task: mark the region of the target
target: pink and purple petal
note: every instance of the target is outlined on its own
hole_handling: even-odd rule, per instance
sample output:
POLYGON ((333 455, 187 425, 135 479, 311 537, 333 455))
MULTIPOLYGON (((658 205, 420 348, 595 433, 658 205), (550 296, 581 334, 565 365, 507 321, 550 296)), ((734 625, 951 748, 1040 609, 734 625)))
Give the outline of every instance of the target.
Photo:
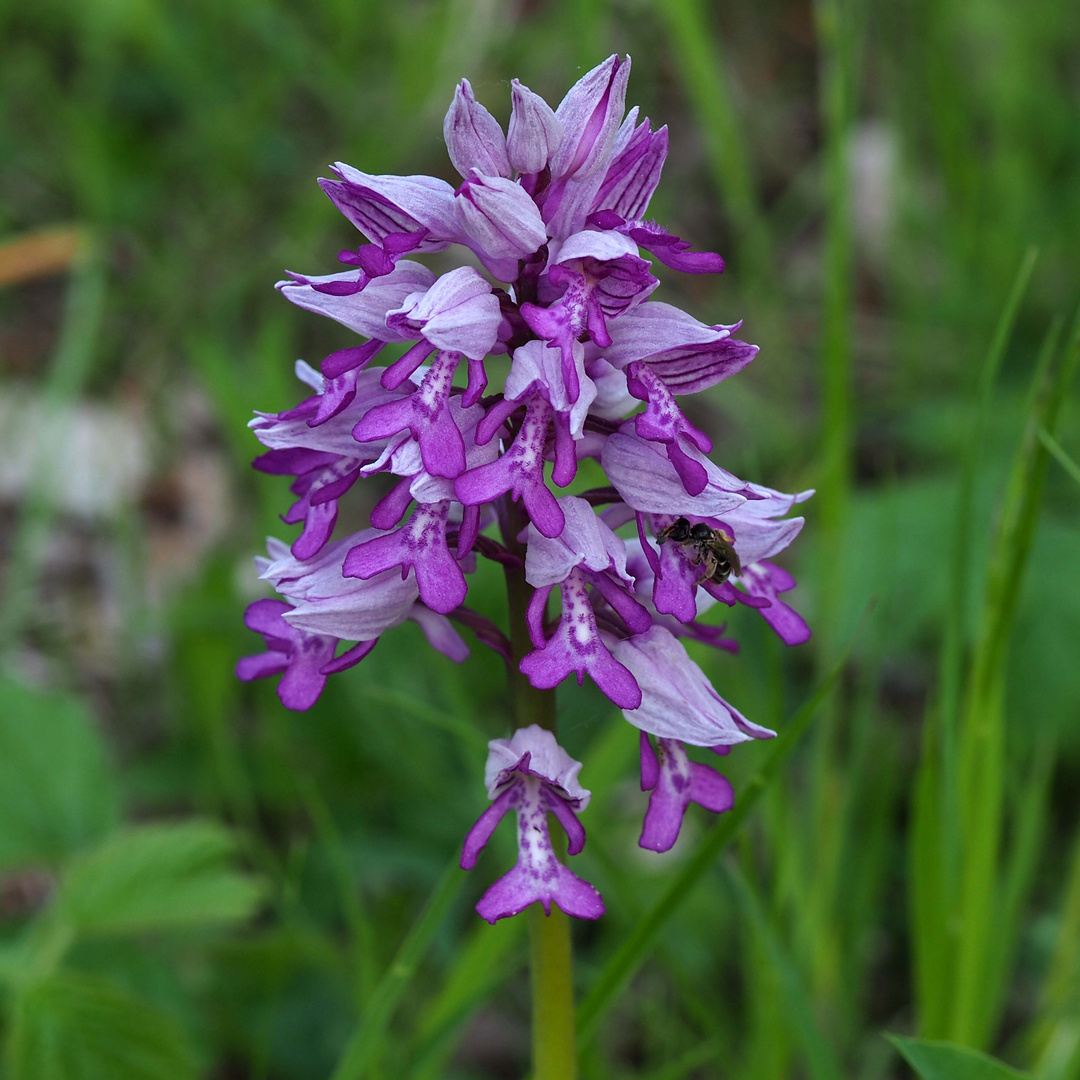
POLYGON ((658 852, 668 851, 677 840, 687 808, 692 801, 715 813, 729 810, 735 802, 731 785, 725 778, 706 766, 689 761, 684 748, 678 740, 660 739, 658 743, 658 757, 653 757, 649 768, 649 784, 645 783, 646 755, 643 739, 642 751, 643 773, 642 788, 651 792, 639 843, 641 847, 658 852))
POLYGON ((463 602, 468 589, 460 566, 449 550, 446 538, 446 526, 449 502, 418 506, 406 525, 393 533, 372 538, 353 548, 344 559, 343 575, 368 580, 389 569, 400 566, 403 577, 410 568, 415 572, 421 600, 436 613, 447 614, 463 602))

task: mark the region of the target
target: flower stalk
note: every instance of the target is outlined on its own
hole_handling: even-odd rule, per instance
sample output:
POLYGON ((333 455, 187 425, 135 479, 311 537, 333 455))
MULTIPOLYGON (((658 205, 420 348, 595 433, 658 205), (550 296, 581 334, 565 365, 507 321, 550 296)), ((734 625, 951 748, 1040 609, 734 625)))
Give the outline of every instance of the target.
MULTIPOLYGON (((539 904, 533 904, 528 912, 529 922, 532 1018, 533 1080, 577 1080, 576 1019, 573 991, 573 965, 570 919, 556 906, 547 915, 539 904)), ((535 724, 554 731, 556 716, 555 690, 536 690, 519 668, 520 659, 531 650, 526 615, 533 590, 525 580, 524 569, 525 548, 516 538, 525 525, 516 503, 504 496, 499 506, 504 544, 511 553, 522 560, 521 565, 504 563, 507 588, 512 661, 507 665, 510 705, 516 729, 535 724)))
POLYGON ((537 903, 529 909, 532 1010, 533 1080, 576 1080, 578 1074, 576 1044, 576 1021, 572 980, 572 949, 569 918, 557 907, 552 908, 550 915, 546 915, 537 903))
POLYGON ((509 632, 511 658, 507 666, 509 707, 517 729, 533 724, 554 732, 556 723, 555 690, 536 689, 520 668, 520 662, 532 650, 526 618, 533 590, 525 578, 526 546, 517 538, 528 522, 521 513, 519 505, 505 495, 499 500, 498 511, 503 543, 513 560, 507 560, 503 565, 507 589, 509 632))

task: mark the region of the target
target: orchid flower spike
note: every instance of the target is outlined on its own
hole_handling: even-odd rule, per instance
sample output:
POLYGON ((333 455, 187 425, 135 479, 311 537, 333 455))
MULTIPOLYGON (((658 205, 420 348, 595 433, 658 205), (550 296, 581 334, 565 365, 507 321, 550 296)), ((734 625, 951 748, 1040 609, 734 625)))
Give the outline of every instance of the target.
MULTIPOLYGON (((514 79, 506 128, 461 79, 453 92, 443 131, 457 186, 436 177, 369 174, 340 161, 319 185, 359 236, 331 273, 288 273, 277 288, 290 303, 338 323, 341 342, 318 366, 295 365, 303 391, 293 408, 257 414, 250 427, 264 449, 254 464, 262 472, 289 478, 292 500, 282 520, 296 530, 288 544, 272 539, 259 573, 278 594, 252 603, 244 621, 265 641, 265 651, 238 661, 240 679, 280 676, 278 695, 288 709, 310 709, 331 676, 366 659, 382 636, 407 620, 417 622, 434 648, 458 664, 469 655, 462 626, 542 691, 588 677, 641 733, 643 789, 650 793, 640 844, 658 852, 673 846, 690 802, 719 813, 731 805, 732 787, 714 771, 689 759, 686 746, 718 749, 773 736, 724 699, 684 643, 737 653, 739 643, 712 619, 717 603, 731 608, 734 633, 753 608, 787 646, 806 642, 811 630, 789 601, 796 580, 780 562, 805 523, 797 511, 812 491, 786 493, 740 478, 710 459, 712 440, 683 412, 685 398, 716 388, 754 361, 759 349, 741 338, 738 319, 708 324, 655 297, 670 273, 720 273, 725 262, 646 217, 668 152, 668 132, 626 105, 631 59, 612 55, 584 75, 555 107, 514 79), (521 626, 501 627, 477 606, 484 592, 470 587, 480 559, 498 562, 520 589, 521 626), (590 490, 566 491, 583 474, 604 477, 590 490), (382 495, 365 500, 357 493, 379 473, 382 495)), ((486 778, 492 803, 469 833, 461 865, 471 867, 497 824, 512 808, 518 820, 519 863, 485 893, 477 910, 493 922, 538 902, 586 919, 603 913, 600 895, 556 858, 547 817, 556 816, 575 855, 585 842, 578 815, 589 803, 573 762, 549 732, 533 725, 491 744, 486 778)))

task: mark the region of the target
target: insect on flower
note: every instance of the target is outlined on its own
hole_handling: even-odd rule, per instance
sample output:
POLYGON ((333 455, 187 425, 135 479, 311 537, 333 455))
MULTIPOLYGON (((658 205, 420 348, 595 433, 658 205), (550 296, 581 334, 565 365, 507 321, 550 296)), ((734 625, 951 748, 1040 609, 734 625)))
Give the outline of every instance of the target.
POLYGON ((659 531, 656 536, 660 543, 670 540, 694 550, 693 565, 704 564, 705 571, 699 583, 708 582, 722 585, 733 573, 737 578, 741 573, 740 560, 733 546, 734 538, 704 522, 698 522, 692 525, 686 517, 679 517, 675 522, 659 531))

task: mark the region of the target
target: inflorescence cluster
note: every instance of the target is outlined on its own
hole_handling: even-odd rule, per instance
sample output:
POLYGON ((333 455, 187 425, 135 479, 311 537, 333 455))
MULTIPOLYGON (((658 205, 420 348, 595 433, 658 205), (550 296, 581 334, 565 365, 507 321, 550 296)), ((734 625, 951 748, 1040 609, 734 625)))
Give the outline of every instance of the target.
MULTIPOLYGON (((467 607, 469 577, 480 557, 523 568, 532 593, 526 617, 532 648, 518 666, 535 688, 553 688, 571 674, 590 677, 640 731, 642 788, 651 792, 640 844, 658 852, 672 847, 690 801, 720 812, 732 806, 731 785, 711 768, 688 760, 684 743, 726 753, 734 743, 770 735, 721 698, 683 646, 684 637, 734 652, 735 644, 697 618, 715 602, 753 606, 788 645, 807 640, 806 622, 779 597, 796 583, 770 559, 796 538, 804 519, 784 516, 812 493, 785 494, 738 478, 710 461, 711 440, 684 417, 676 398, 705 390, 747 366, 758 350, 733 336, 740 324, 706 326, 674 306, 648 299, 659 283, 641 249, 675 271, 718 274, 722 258, 698 251, 644 216, 667 154, 667 131, 624 111, 630 60, 613 56, 582 77, 555 110, 515 79, 507 134, 462 80, 446 117, 443 134, 461 186, 426 176, 369 175, 339 162, 321 188, 369 242, 338 256, 347 269, 327 276, 291 275, 277 286, 290 302, 338 321, 363 340, 324 358, 319 372, 298 361, 297 374, 313 393, 289 412, 258 414, 251 426, 266 449, 254 467, 295 478, 286 523, 303 525, 291 546, 271 538, 260 572, 283 598, 256 600, 244 620, 266 640, 267 652, 239 661, 241 679, 280 674, 279 696, 292 710, 311 707, 329 676, 362 661, 385 631, 412 618, 435 648, 459 662, 469 654, 453 620, 512 663, 509 639, 494 623, 467 607), (339 502, 358 480, 379 473, 395 478, 362 531, 332 540, 339 502), (439 277, 414 258, 455 245, 469 249, 466 263, 439 277), (600 463, 609 485, 561 497, 585 457, 600 463), (410 345, 386 366, 376 360, 386 345, 410 345), (549 594, 559 588, 562 616, 548 621, 549 594)), ((513 808, 518 818, 519 864, 486 892, 477 909, 490 921, 519 912, 534 901, 589 919, 604 912, 599 894, 556 859, 546 823, 552 813, 567 832, 571 856, 586 842, 578 816, 590 799, 576 778, 580 768, 547 730, 532 725, 491 743, 485 779, 492 802, 468 835, 461 864, 469 869, 501 818, 513 808)))

